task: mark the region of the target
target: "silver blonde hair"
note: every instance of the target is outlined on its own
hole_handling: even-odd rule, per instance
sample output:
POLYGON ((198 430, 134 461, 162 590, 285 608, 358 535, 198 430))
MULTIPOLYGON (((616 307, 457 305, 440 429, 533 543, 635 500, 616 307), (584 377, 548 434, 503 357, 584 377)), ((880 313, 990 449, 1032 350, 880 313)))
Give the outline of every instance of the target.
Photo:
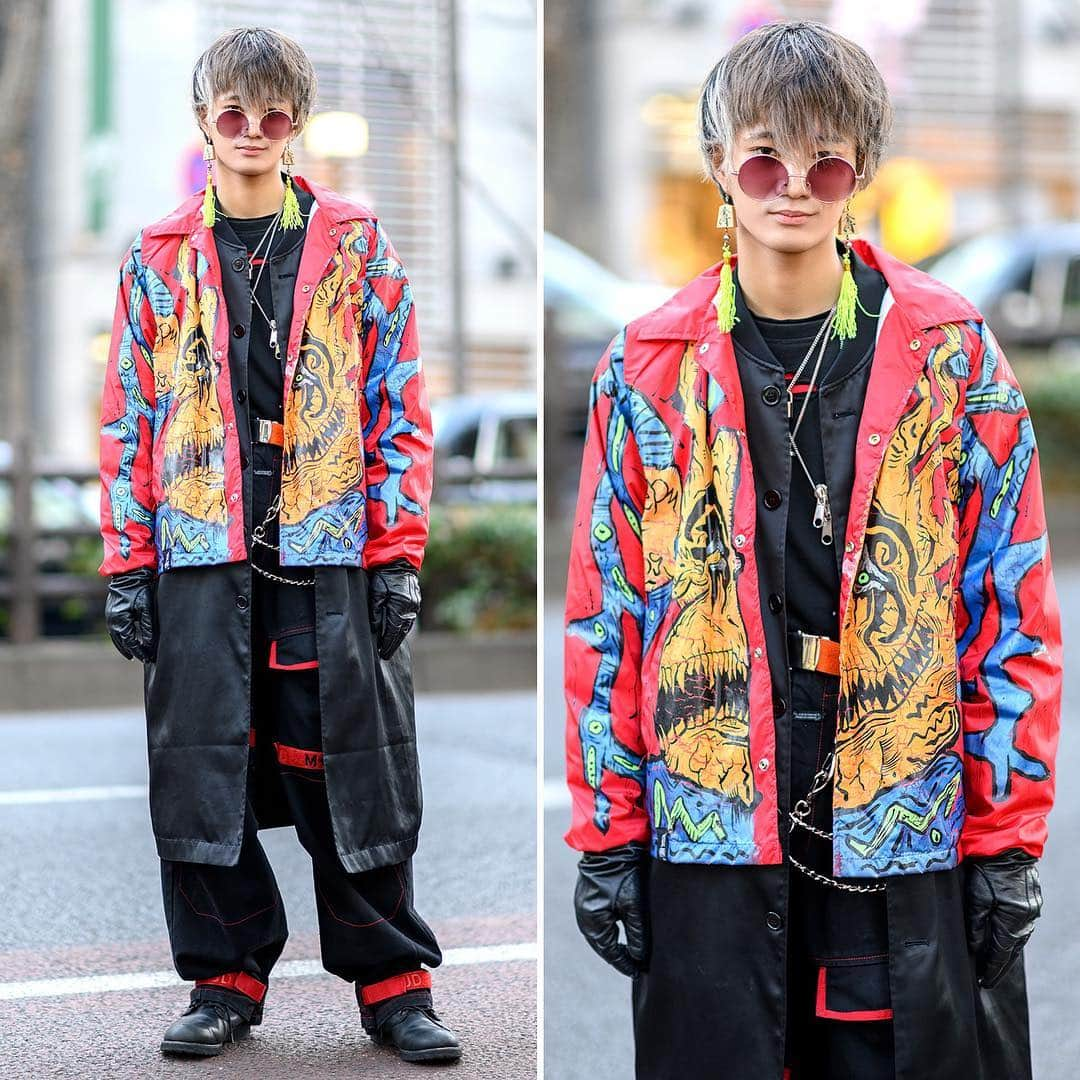
POLYGON ((242 107, 254 114, 272 101, 291 102, 297 133, 302 129, 310 114, 317 92, 317 77, 309 58, 297 42, 275 30, 258 27, 236 27, 224 33, 206 49, 198 59, 193 70, 191 105, 197 120, 207 119, 213 102, 221 94, 236 93, 242 107))
POLYGON ((865 49, 822 24, 808 21, 780 21, 761 26, 739 39, 714 67, 703 84, 698 103, 698 130, 705 177, 718 184, 717 165, 730 161, 738 131, 760 124, 773 133, 773 143, 780 149, 800 151, 807 160, 813 156, 817 134, 827 140, 852 139, 856 149, 856 171, 865 174, 858 187, 866 188, 879 166, 892 129, 893 110, 883 78, 865 49))

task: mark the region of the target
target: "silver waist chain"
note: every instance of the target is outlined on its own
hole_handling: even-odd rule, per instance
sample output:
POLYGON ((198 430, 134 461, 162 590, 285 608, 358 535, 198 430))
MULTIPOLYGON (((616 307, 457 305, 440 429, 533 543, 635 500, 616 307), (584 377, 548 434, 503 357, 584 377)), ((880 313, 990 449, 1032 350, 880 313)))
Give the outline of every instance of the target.
MULTIPOLYGON (((280 509, 281 496, 279 491, 269 508, 263 522, 252 531, 252 541, 256 544, 276 552, 280 551, 279 546, 271 543, 264 538, 266 529, 280 509)), ((257 572, 270 579, 285 584, 299 586, 312 586, 315 582, 315 578, 290 579, 274 573, 260 566, 254 558, 254 548, 250 556, 251 565, 257 572)))
MULTIPOLYGON (((806 819, 811 812, 811 806, 814 796, 834 779, 836 755, 834 750, 829 753, 824 765, 814 777, 809 792, 788 812, 790 820, 789 837, 797 824, 817 837, 833 842, 833 833, 819 829, 806 819)), ((863 893, 885 891, 885 884, 863 885, 854 885, 838 881, 804 865, 791 854, 789 841, 789 859, 796 868, 812 879, 842 890, 863 893)))

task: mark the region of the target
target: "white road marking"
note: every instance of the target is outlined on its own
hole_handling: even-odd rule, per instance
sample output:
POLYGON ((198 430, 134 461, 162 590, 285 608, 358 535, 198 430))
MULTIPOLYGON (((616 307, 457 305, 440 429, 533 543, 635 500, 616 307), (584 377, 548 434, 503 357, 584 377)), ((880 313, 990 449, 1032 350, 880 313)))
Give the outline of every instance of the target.
POLYGON ((144 785, 112 785, 107 786, 46 789, 31 789, 0 791, 0 806, 10 806, 122 799, 144 799, 148 797, 148 788, 144 785))
MULTIPOLYGON (((172 971, 157 971, 10 982, 0 982, 0 1000, 18 1000, 30 998, 49 998, 129 990, 153 989, 189 985, 172 971)), ((443 966, 456 966, 536 960, 538 951, 535 941, 511 944, 454 948, 443 951, 443 966)), ((327 974, 318 960, 293 960, 279 963, 273 970, 273 978, 307 977, 327 974)))

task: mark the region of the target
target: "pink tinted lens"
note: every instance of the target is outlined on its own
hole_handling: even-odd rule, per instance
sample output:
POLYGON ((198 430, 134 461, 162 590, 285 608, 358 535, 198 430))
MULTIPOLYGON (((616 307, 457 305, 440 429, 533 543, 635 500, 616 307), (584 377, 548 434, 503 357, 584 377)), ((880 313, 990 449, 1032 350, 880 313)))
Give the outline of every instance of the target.
POLYGON ((856 175, 850 163, 840 157, 826 157, 815 163, 808 172, 807 182, 814 198, 824 202, 835 202, 847 198, 854 190, 856 183, 856 175))
POLYGON ((752 156, 745 161, 738 171, 738 181, 743 192, 754 199, 763 200, 775 197, 783 191, 788 181, 788 173, 782 161, 764 154, 752 156))
POLYGON ((247 130, 247 119, 243 111, 236 109, 225 109, 218 116, 215 122, 220 134, 229 139, 240 135, 247 130))
POLYGON ((292 126, 292 119, 285 111, 273 110, 265 115, 261 120, 260 127, 264 136, 271 140, 278 140, 287 136, 292 126))

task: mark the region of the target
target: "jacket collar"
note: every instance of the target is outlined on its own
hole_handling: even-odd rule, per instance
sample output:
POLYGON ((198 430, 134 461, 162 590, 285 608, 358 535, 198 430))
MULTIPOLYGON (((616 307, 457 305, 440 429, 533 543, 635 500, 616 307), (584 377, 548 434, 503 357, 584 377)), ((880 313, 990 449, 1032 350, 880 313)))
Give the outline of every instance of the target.
MULTIPOLYGON (((334 223, 357 219, 374 219, 375 213, 364 205, 348 198, 323 185, 294 172, 292 179, 299 188, 312 194, 315 198, 314 211, 334 223)), ((190 235, 205 227, 202 223, 202 204, 206 186, 189 196, 171 213, 144 229, 144 237, 171 235, 190 235)))
MULTIPOLYGON (((912 329, 923 329, 945 323, 982 318, 976 308, 965 298, 934 278, 892 256, 879 246, 863 239, 852 240, 852 247, 859 257, 885 277, 892 303, 903 312, 912 329)), ((698 340, 708 322, 715 318, 713 299, 717 290, 722 263, 718 262, 689 283, 663 305, 633 322, 632 328, 640 340, 698 340)))

